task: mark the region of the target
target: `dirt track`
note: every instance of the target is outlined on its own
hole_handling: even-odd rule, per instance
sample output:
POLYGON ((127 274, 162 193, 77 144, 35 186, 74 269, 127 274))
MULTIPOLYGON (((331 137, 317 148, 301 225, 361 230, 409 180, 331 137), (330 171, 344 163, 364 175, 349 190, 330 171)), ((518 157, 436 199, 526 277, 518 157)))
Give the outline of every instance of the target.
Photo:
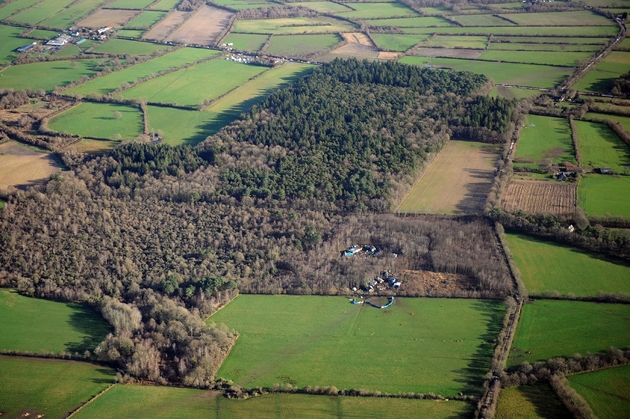
POLYGON ((190 44, 213 45, 217 40, 218 36, 226 29, 233 14, 225 10, 206 5, 199 9, 196 13, 179 28, 168 37, 167 41, 177 42, 190 44))

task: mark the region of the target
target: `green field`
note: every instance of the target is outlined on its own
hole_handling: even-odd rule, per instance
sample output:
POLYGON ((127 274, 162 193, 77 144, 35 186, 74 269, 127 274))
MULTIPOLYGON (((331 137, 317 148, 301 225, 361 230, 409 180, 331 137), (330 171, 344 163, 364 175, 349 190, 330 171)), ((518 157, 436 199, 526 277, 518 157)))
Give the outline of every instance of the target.
POLYGON ((459 22, 464 26, 468 27, 469 26, 483 27, 492 26, 514 26, 514 24, 504 19, 502 19, 496 16, 479 14, 480 15, 464 15, 452 16, 452 18, 459 22))
POLYGON ((128 29, 118 30, 117 35, 119 37, 140 38, 141 38, 145 31, 143 30, 136 30, 132 29, 126 30, 128 29))
POLYGON ((150 80, 140 84, 122 93, 123 97, 128 99, 137 98, 145 98, 151 102, 159 102, 191 106, 201 103, 206 99, 211 100, 243 84, 248 80, 266 69, 265 67, 242 64, 224 60, 215 59, 170 73, 150 80))
POLYGON ((352 305, 344 297, 241 295, 207 321, 224 323, 240 333, 239 339, 217 374, 244 387, 270 386, 276 383, 289 382, 299 387, 333 385, 340 389, 360 388, 390 392, 432 392, 450 397, 458 392, 478 393, 494 347, 489 341, 496 338, 505 307, 498 301, 398 298, 390 309, 381 310, 365 305, 352 305))
POLYGON ((59 33, 55 31, 45 30, 35 29, 29 33, 29 37, 40 38, 51 39, 57 36, 59 33))
POLYGON ((589 253, 573 248, 550 243, 527 236, 514 234, 507 234, 507 240, 517 266, 521 273, 522 279, 530 294, 537 295, 549 290, 555 290, 564 295, 572 293, 578 296, 595 296, 600 291, 616 293, 621 292, 630 292, 630 265, 617 260, 608 259, 596 254, 589 253))
POLYGON ((258 8, 267 7, 272 7, 277 6, 278 3, 273 3, 272 1, 260 0, 215 0, 214 2, 220 5, 224 5, 237 10, 244 9, 258 8))
POLYGON ((551 387, 546 384, 539 383, 529 386, 522 386, 503 389, 502 388, 497 406, 495 419, 544 419, 548 418, 563 419, 571 419, 573 416, 568 412, 563 404, 558 398, 551 387))
POLYGON ((423 66, 430 62, 433 58, 428 57, 404 56, 406 57, 401 58, 398 62, 405 64, 421 66, 423 66))
POLYGON ((630 52, 626 52, 614 51, 609 54, 573 86, 576 90, 590 92, 609 93, 613 85, 614 80, 623 74, 627 73, 630 66, 630 52))
POLYGON ((540 91, 536 90, 523 89, 502 87, 500 86, 495 86, 488 95, 491 97, 495 97, 500 96, 509 99, 521 99, 530 97, 541 93, 540 91))
POLYGON ((532 363, 536 361, 543 361, 553 357, 569 357, 576 353, 586 356, 587 352, 596 353, 606 350, 611 346, 624 348, 630 345, 630 306, 623 304, 604 304, 587 302, 538 300, 524 305, 516 332, 508 364, 517 365, 524 361, 532 363), (531 354, 525 352, 530 350, 531 354))
POLYGON ((628 205, 628 196, 630 196, 630 177, 626 176, 594 175, 585 175, 580 181, 578 188, 578 202, 587 214, 622 216, 626 217, 630 216, 630 205, 628 205))
POLYGON ((334 3, 330 1, 311 1, 313 2, 308 2, 292 3, 292 5, 306 7, 317 11, 321 13, 329 13, 333 14, 336 13, 352 11, 351 7, 338 3, 334 3))
POLYGON ((65 60, 63 61, 41 62, 16 66, 11 66, 0 73, 0 88, 14 88, 15 90, 28 89, 43 89, 47 91, 52 91, 55 86, 63 86, 77 80, 83 76, 91 76, 96 72, 92 69, 98 60, 77 60, 75 61, 65 60), (76 62, 76 66, 72 64, 76 62))
POLYGON ((151 9, 158 10, 170 10, 176 7, 182 0, 161 0, 151 7, 151 9))
MULTIPOLYGON (((404 29, 404 33, 429 34, 435 33, 442 34, 476 35, 475 34, 486 35, 493 34, 498 35, 545 36, 556 36, 558 40, 565 39, 559 37, 573 37, 577 36, 592 37, 611 37, 617 35, 617 31, 616 26, 585 26, 563 27, 530 27, 507 26, 503 27, 455 27, 433 28, 410 27, 409 29, 404 29)), ((390 23, 386 26, 400 26, 391 21, 396 19, 389 19, 390 23)), ((384 22, 382 21, 370 21, 371 24, 378 26, 377 22, 384 22)), ((420 19, 431 19, 429 18, 417 18, 420 19)))
POLYGON ((506 15, 506 17, 522 26, 547 26, 551 27, 564 26, 613 26, 614 24, 612 20, 590 11, 564 11, 560 13, 556 12, 540 13, 528 13, 512 14, 506 15))
POLYGON ((321 34, 319 35, 301 35, 279 36, 274 36, 265 52, 272 55, 298 55, 314 53, 320 51, 331 48, 340 42, 342 39, 338 34, 321 34))
POLYGON ((512 84, 522 86, 544 88, 552 88, 559 84, 568 76, 573 72, 573 68, 561 67, 545 66, 530 64, 502 63, 459 59, 443 58, 436 58, 431 61, 431 65, 447 67, 460 71, 470 71, 479 74, 483 74, 492 79, 498 84, 512 84))
POLYGON ((372 37, 379 47, 393 51, 405 51, 411 48, 417 44, 426 40, 430 36, 426 35, 412 35, 390 34, 372 34, 372 37))
POLYGON ((35 41, 31 39, 19 38, 19 36, 24 30, 23 28, 10 26, 0 25, 0 39, 3 39, 0 43, 0 64, 1 64, 7 61, 12 61, 13 56, 17 56, 19 54, 15 50, 19 48, 35 41))
POLYGON ((493 39, 494 45, 510 44, 511 43, 519 44, 523 43, 527 45, 567 44, 583 46, 588 45, 597 45, 602 46, 609 41, 609 38, 603 37, 592 38, 584 37, 568 37, 564 36, 560 37, 542 37, 538 36, 534 37, 520 36, 495 36, 493 39))
POLYGON ((164 50, 169 48, 169 46, 160 44, 120 39, 112 39, 94 48, 93 52, 100 53, 118 54, 139 55, 150 55, 156 51, 164 50))
MULTIPOLYGON (((587 118, 591 117, 595 117, 599 119, 610 119, 618 122, 623 126, 625 130, 630 132, 630 116, 613 115, 607 114, 601 114, 592 112, 588 112, 585 116, 587 118)), ((608 105, 607 107, 610 109, 616 109, 614 108, 624 109, 624 107, 617 107, 614 105, 608 105)))
POLYGON ((33 5, 41 0, 17 0, 7 4, 0 8, 0 19, 4 19, 15 13, 20 10, 24 9, 33 5))
POLYGON ((61 29, 69 27, 89 14, 98 7, 105 3, 107 0, 83 0, 75 4, 71 7, 60 12, 40 23, 42 25, 61 29))
POLYGON ((485 49, 488 41, 488 38, 484 36, 435 36, 426 43, 426 46, 434 47, 453 48, 462 48, 485 49))
POLYGON ((159 57, 124 69, 93 80, 71 89, 69 89, 64 93, 85 95, 96 94, 108 94, 114 91, 124 83, 132 83, 139 79, 168 69, 177 67, 203 59, 219 53, 213 50, 190 48, 184 48, 159 57))
POLYGON ((162 419, 173 418, 204 419, 235 418, 280 419, 307 418, 312 419, 339 418, 427 417, 433 419, 460 417, 468 417, 472 412, 474 405, 456 401, 440 402, 424 400, 390 399, 359 397, 314 396, 299 394, 271 394, 246 400, 228 399, 214 393, 201 390, 164 387, 146 387, 134 385, 118 385, 80 411, 75 417, 79 419, 115 419, 123 417, 162 419))
POLYGON ((147 7, 152 4, 156 0, 117 0, 107 6, 113 8, 130 9, 142 9, 147 7))
MULTIPOLYGON (((453 26, 453 23, 441 17, 419 17, 415 18, 386 19, 371 20, 367 21, 371 26, 384 26, 418 28, 428 28, 448 26, 453 26)), ((432 31, 427 30, 429 34, 432 31)))
POLYGON ((630 366, 621 366, 600 371, 570 376, 568 379, 571 386, 586 400, 593 411, 599 418, 616 419, 626 419, 630 413, 630 366))
POLYGON ((12 20, 23 23, 34 25, 43 20, 55 14, 71 4, 75 0, 45 0, 18 14, 11 17, 12 20))
POLYGON ((142 112, 137 108, 130 106, 106 103, 95 103, 85 102, 58 115, 51 119, 48 126, 58 132, 66 132, 82 136, 110 139, 130 140, 135 138, 143 132, 143 123, 142 112))
POLYGON ((258 34, 262 33, 277 34, 298 34, 318 32, 350 32, 355 30, 355 25, 345 21, 327 17, 320 16, 318 17, 302 17, 273 19, 255 20, 237 20, 234 31, 238 33, 253 33, 258 34))
POLYGON ((511 51, 544 51, 567 52, 588 52, 592 55, 593 54, 601 49, 601 45, 596 45, 586 44, 582 45, 557 43, 546 44, 542 43, 528 43, 506 42, 492 42, 489 48, 490 50, 511 51))
POLYGON ((148 28, 152 26, 163 18, 166 14, 166 12, 156 11, 145 11, 139 15, 134 19, 126 25, 126 27, 133 28, 148 28))
POLYGON ((352 3, 351 7, 356 10, 339 13, 339 15, 350 19, 359 19, 384 18, 398 16, 418 16, 418 13, 402 4, 398 3, 352 3))
POLYGON ((148 106, 148 119, 150 130, 162 130, 167 144, 175 145, 184 143, 189 144, 195 144, 203 140, 208 136, 216 133, 219 129, 235 120, 240 114, 249 110, 255 104, 260 102, 271 92, 292 82, 296 79, 311 71, 312 66, 297 64, 291 64, 278 67, 264 73, 252 81, 242 86, 214 103, 203 112, 191 111, 162 107, 148 106))
POLYGON ((226 43, 233 43, 233 47, 238 50, 247 51, 259 51, 263 46, 269 37, 268 35, 242 34, 236 34, 232 33, 223 41, 226 43))
POLYGON ((588 52, 542 51, 503 51, 489 50, 480 56, 479 59, 486 60, 513 62, 564 66, 575 66, 579 64, 594 55, 588 52))
POLYGON ((107 324, 97 313, 82 305, 61 303, 22 296, 9 289, 0 289, 0 346, 0 350, 30 351, 39 353, 43 351, 54 352, 64 351, 81 353, 87 350, 92 351, 104 338, 110 330, 107 324))
POLYGON ((108 368, 86 363, 71 361, 49 360, 0 356, 0 410, 8 417, 24 417, 24 411, 32 413, 28 416, 35 418, 39 414, 43 414, 48 418, 62 418, 67 413, 109 386, 114 381, 114 371, 108 368))
POLYGON ((550 159, 554 163, 568 162, 573 164, 577 163, 574 155, 574 151, 569 123, 566 119, 534 115, 528 115, 526 124, 521 133, 521 137, 518 142, 514 158, 515 165, 521 164, 537 166, 546 159, 550 159))
POLYGON ((68 45, 61 50, 55 53, 54 54, 55 57, 69 57, 76 56, 82 53, 81 49, 75 45, 68 45))
POLYGON ((623 166, 630 166, 630 147, 621 140, 607 125, 593 122, 581 121, 575 121, 579 140, 578 145, 582 158, 583 164, 596 168, 601 167, 612 167, 617 174, 623 172, 623 166))

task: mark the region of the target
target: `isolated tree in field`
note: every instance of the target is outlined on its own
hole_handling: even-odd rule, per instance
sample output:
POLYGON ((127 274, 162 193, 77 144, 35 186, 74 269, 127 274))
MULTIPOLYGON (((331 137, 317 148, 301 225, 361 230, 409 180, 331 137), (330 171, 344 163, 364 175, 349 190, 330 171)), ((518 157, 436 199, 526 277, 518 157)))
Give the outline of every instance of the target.
POLYGON ((122 118, 122 113, 119 111, 115 111, 114 113, 114 117, 117 121, 118 120, 122 118))

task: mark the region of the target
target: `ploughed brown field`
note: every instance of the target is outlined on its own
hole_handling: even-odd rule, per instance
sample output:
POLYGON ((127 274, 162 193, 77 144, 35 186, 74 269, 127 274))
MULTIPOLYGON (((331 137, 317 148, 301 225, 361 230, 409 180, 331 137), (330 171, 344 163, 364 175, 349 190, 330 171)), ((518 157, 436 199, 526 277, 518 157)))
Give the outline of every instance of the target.
POLYGON ((571 183, 565 183, 545 181, 510 180, 503 194, 502 203, 503 209, 510 212, 521 210, 530 213, 569 214, 575 212, 576 200, 576 185, 571 183))
POLYGON ((211 45, 216 43, 217 39, 227 27, 230 19, 233 15, 233 13, 207 5, 204 5, 188 20, 168 37, 167 41, 177 42, 190 44, 211 45))
POLYGON ((370 47, 374 47, 374 45, 370 39, 364 33, 358 32, 356 33, 343 33, 342 35, 345 40, 349 43, 353 43, 363 45, 370 47))
POLYGON ((139 14, 139 11, 129 10, 118 10, 100 9, 83 20, 78 23, 79 27, 99 28, 107 25, 115 28, 120 27, 137 15, 139 14))
POLYGON ((50 154, 39 152, 21 145, 13 141, 10 141, 0 145, 0 189, 7 189, 11 186, 23 185, 28 184, 41 179, 45 179, 60 170, 57 164, 50 154))
POLYGON ((447 214, 480 213, 490 190, 495 171, 498 154, 497 146, 475 142, 450 140, 444 147, 397 209, 398 212, 415 213, 442 213, 447 214))
POLYGON ((163 40, 172 32, 186 20, 191 14, 191 12, 174 11, 168 15, 144 35, 143 38, 148 39, 163 40))

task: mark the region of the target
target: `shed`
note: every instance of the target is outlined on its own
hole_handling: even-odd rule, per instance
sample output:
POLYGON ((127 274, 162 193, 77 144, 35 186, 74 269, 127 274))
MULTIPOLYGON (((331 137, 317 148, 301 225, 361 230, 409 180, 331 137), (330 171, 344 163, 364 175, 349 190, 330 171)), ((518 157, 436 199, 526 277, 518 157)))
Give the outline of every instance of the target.
POLYGON ((17 48, 17 50, 19 53, 23 53, 28 51, 32 49, 33 47, 37 45, 36 41, 31 44, 28 44, 21 47, 17 48))

